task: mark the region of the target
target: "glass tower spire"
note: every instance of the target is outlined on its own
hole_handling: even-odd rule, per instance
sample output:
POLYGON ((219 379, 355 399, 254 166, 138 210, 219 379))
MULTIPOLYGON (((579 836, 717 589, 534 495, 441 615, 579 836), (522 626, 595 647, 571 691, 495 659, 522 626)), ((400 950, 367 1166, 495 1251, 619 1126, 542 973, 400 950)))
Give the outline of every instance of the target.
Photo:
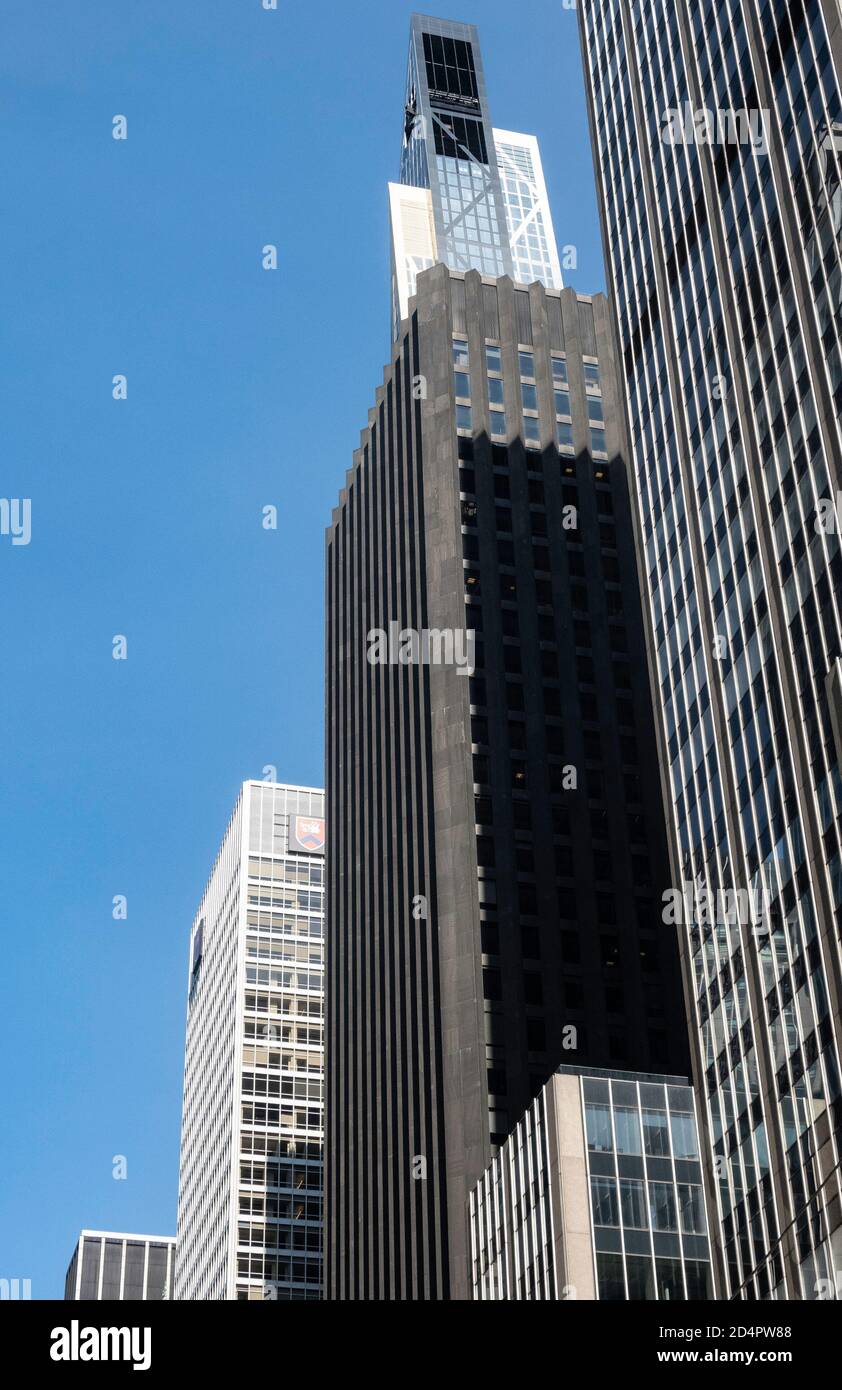
POLYGON ((562 278, 536 137, 492 129, 477 29, 473 26, 414 14, 412 21, 402 131, 400 182, 390 186, 393 250, 393 329, 396 336, 419 272, 440 261, 456 271, 476 270, 493 277, 507 275, 523 284, 539 281, 548 289, 562 289, 562 278))

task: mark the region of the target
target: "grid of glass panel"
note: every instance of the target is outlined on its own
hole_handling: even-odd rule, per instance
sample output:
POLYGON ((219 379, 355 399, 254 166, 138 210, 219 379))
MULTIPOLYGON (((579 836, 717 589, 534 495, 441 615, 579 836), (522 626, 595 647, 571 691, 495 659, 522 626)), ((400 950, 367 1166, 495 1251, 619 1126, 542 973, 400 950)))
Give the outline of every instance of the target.
POLYGON ((291 815, 324 817, 323 795, 254 784, 251 788, 246 924, 237 1243, 237 1299, 318 1299, 321 1295, 322 1249, 322 1180, 324 1025, 324 855, 289 852, 289 824, 291 815))
POLYGON ((562 289, 561 278, 556 269, 554 234, 550 212, 539 189, 533 155, 529 145, 497 136, 495 142, 516 280, 527 284, 540 281, 546 288, 562 289))
POLYGON ((768 885, 774 902, 770 929, 758 938, 727 922, 690 929, 689 942, 730 1293, 742 1297, 813 1297, 832 1274, 840 1115, 839 1042, 828 999, 828 948, 837 953, 842 909, 842 784, 828 724, 824 680, 841 638, 842 555, 837 535, 817 532, 814 519, 842 451, 840 328, 840 96, 820 4, 696 0, 679 6, 659 0, 585 0, 583 15, 612 277, 626 359, 634 454, 677 836, 685 879, 719 887, 768 885), (695 143, 669 144, 662 139, 663 112, 691 100, 691 76, 709 110, 752 110, 766 70, 774 93, 769 151, 743 140, 712 151, 695 143), (808 266, 813 302, 797 302, 781 187, 795 195, 799 226, 793 253, 808 266), (770 1171, 769 1136, 783 1131, 783 1211, 770 1171), (782 1258, 782 1229, 795 1223, 798 1274, 786 1273, 782 1258), (804 825, 819 822, 823 863, 810 863, 804 825), (776 644, 769 595, 783 590, 783 644, 776 644), (669 307, 660 313, 652 246, 665 268, 669 307), (757 954, 763 997, 752 1003, 746 959, 757 954), (762 1087, 757 1047, 769 1050, 775 1089, 762 1087), (798 719, 786 712, 787 666, 798 688, 798 719), (725 638, 724 661, 704 640, 705 629, 725 638), (730 748, 717 745, 716 710, 727 724, 730 748), (796 740, 809 784, 798 786, 794 744, 796 740), (821 418, 820 392, 833 399, 835 419, 821 418), (671 391, 667 361, 677 361, 680 395, 671 391), (677 416, 690 443, 691 459, 682 459, 677 416), (738 410, 738 383, 752 400, 750 414, 738 410), (748 461, 756 451, 763 475, 753 480, 748 461), (704 552, 700 565, 689 542, 695 530, 704 552), (652 170, 653 194, 647 207, 644 170, 652 170), (823 938, 821 922, 834 912, 837 924, 823 938), (820 355, 808 350, 813 331, 821 337, 820 355), (711 160, 715 199, 703 173, 711 160), (762 35, 763 55, 754 46, 755 25, 762 35), (682 20, 693 42, 680 40, 682 20))
POLYGON ((710 1253, 693 1093, 691 1087, 649 1080, 581 1078, 586 1134, 590 1201, 598 1298, 603 1301, 648 1300, 681 1301, 712 1298, 710 1253))

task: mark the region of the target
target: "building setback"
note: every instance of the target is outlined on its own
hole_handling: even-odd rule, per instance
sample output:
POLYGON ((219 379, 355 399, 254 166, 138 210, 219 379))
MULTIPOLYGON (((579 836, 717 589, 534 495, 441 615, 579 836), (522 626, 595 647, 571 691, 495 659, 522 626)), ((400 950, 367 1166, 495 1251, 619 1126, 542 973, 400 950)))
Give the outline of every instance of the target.
POLYGON ((832 1291, 842 1264, 840 1026, 842 1015, 842 777, 832 709, 839 710, 838 660, 842 649, 842 567, 838 499, 842 490, 842 101, 842 32, 838 0, 581 0, 579 11, 604 243, 630 422, 638 536, 657 701, 665 798, 671 808, 672 879, 727 890, 764 886, 771 900, 764 931, 722 921, 683 931, 682 948, 697 1090, 717 1162, 709 1180, 723 1240, 722 1295, 737 1298, 813 1299, 832 1291))
POLYGON ((298 1300, 320 1298, 322 1270, 324 795, 321 790, 247 781, 242 788, 191 932, 179 1195, 175 1297, 180 1300, 298 1300))
POLYGON ((682 1073, 688 1064, 674 929, 662 925, 659 903, 668 874, 636 571, 613 352, 606 301, 437 267, 423 272, 327 535, 327 800, 329 817, 326 1239, 327 1293, 332 1299, 469 1298, 467 1196, 549 1075, 561 1062, 682 1073), (395 624, 405 631, 474 634, 475 675, 454 664, 371 664, 372 635, 395 624))
POLYGON ((65 1281, 65 1300, 80 1301, 160 1301, 172 1298, 175 1257, 175 1238, 83 1230, 73 1254, 65 1281))
POLYGON ((476 1300, 667 1301, 707 1300, 713 1296, 710 1248, 694 1096, 686 1078, 562 1067, 550 1078, 470 1196, 472 1291, 476 1300))

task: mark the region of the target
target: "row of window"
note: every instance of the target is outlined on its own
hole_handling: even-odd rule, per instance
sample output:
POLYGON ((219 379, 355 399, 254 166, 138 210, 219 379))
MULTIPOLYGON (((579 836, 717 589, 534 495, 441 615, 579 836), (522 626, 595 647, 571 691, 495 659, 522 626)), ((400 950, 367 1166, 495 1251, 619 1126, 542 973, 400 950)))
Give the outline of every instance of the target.
MULTIPOLYGON (((487 386, 490 409, 490 429, 493 438, 507 438, 508 430, 501 350, 499 346, 486 345, 487 386)), ((567 362, 563 357, 552 357, 557 444, 561 453, 572 454, 574 450, 567 362)), ((524 438, 528 444, 539 444, 540 432, 534 353, 520 351, 519 356, 524 438)), ((470 365, 467 340, 454 339, 453 348, 457 429, 470 433, 473 429, 472 392, 470 378, 466 369, 470 365)), ((604 424, 604 414, 598 365, 585 363, 583 367, 588 398, 588 415, 591 426, 590 441, 592 453, 607 457, 604 424)))
MULTIPOLYGON (((583 362, 583 371, 585 387, 588 394, 601 394, 601 382, 599 365, 595 363, 583 362)), ((565 357, 552 355, 551 360, 551 368, 555 386, 569 387, 568 365, 565 357)), ((466 370, 470 365, 468 341, 457 337, 453 341, 453 363, 456 368, 466 370)), ((522 380, 535 382, 536 378, 535 371, 534 352, 520 350, 518 354, 520 375, 522 380)), ((502 374, 502 350, 500 346, 486 343, 486 369, 489 374, 502 374)))

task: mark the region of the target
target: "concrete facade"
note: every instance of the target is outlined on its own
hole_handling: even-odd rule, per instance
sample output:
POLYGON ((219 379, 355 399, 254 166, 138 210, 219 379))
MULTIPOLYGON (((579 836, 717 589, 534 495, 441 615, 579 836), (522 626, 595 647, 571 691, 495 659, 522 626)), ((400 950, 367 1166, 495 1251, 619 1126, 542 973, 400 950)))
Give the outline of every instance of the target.
POLYGON ((436 268, 423 273, 327 535, 327 774, 328 838, 326 1279, 329 1298, 468 1298, 467 1196, 500 1144, 560 1061, 681 1071, 687 1064, 674 931, 662 925, 658 904, 668 874, 648 687, 613 352, 606 301, 436 268), (478 669, 470 680, 456 665, 369 664, 367 639, 393 622, 406 629, 475 633, 478 669), (507 418, 495 417, 493 396, 503 394, 507 418), (588 421, 603 414, 605 438, 588 421))

